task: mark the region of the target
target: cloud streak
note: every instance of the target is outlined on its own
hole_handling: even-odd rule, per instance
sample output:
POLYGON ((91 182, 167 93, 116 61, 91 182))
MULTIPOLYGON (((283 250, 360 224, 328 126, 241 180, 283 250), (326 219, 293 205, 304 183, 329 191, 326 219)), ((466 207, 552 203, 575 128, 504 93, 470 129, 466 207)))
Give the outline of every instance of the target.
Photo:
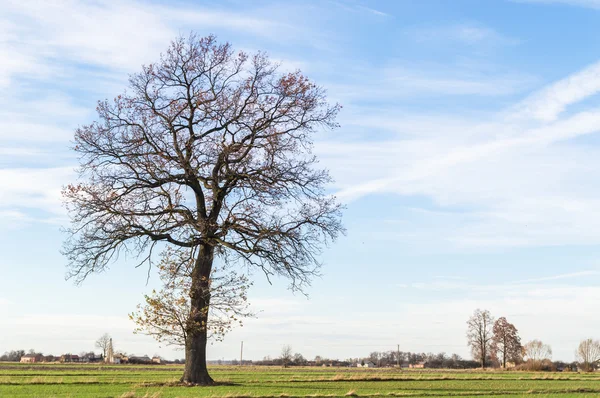
POLYGON ((512 0, 512 1, 520 3, 548 4, 558 4, 574 6, 591 8, 596 9, 600 9, 600 0, 512 0))
POLYGON ((318 143, 317 151, 337 179, 338 195, 347 204, 372 195, 390 194, 429 197, 437 209, 454 206, 472 209, 436 224, 439 230, 428 231, 439 240, 461 248, 585 244, 600 244, 596 232, 600 226, 600 217, 594 209, 599 205, 600 190, 594 185, 583 183, 588 179, 600 178, 600 152, 596 146, 577 145, 577 140, 600 132, 600 110, 585 104, 600 91, 600 64, 595 64, 547 86, 506 108, 480 114, 487 119, 479 120, 471 116, 450 116, 432 111, 416 118, 410 112, 406 115, 392 107, 384 110, 373 109, 364 120, 358 114, 350 118, 350 125, 356 122, 356 130, 369 126, 385 130, 392 135, 388 139, 357 143, 327 141, 318 143), (577 112, 569 112, 569 108, 576 105, 577 112))

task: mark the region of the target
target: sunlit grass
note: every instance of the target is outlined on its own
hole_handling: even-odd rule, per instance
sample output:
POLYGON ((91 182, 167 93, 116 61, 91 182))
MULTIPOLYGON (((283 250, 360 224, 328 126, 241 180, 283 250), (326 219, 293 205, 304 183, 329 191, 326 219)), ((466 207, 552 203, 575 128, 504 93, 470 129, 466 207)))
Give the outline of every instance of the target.
POLYGON ((389 397, 517 397, 533 395, 537 397, 600 397, 600 374, 590 373, 536 373, 530 372, 405 370, 389 369, 312 368, 241 367, 217 366, 210 369, 217 385, 206 388, 180 386, 178 381, 183 369, 181 365, 153 366, 49 364, 22 364, 0 363, 0 397, 127 397, 131 398, 206 397, 252 398, 343 397, 364 397, 368 396, 389 397))

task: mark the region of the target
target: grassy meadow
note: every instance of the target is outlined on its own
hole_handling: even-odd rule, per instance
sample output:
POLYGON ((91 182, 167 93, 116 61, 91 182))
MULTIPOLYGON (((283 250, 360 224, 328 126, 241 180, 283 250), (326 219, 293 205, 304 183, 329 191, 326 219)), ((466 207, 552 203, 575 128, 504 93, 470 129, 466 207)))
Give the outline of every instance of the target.
POLYGON ((0 363, 0 397, 145 397, 149 398, 190 397, 341 397, 349 396, 428 397, 458 396, 463 397, 491 397, 496 396, 517 397, 534 395, 538 397, 600 397, 600 374, 568 373, 548 373, 453 371, 373 369, 317 368, 232 367, 216 366, 211 368, 211 374, 218 384, 211 387, 185 387, 176 384, 182 372, 182 365, 149 366, 115 365, 28 364, 0 363))

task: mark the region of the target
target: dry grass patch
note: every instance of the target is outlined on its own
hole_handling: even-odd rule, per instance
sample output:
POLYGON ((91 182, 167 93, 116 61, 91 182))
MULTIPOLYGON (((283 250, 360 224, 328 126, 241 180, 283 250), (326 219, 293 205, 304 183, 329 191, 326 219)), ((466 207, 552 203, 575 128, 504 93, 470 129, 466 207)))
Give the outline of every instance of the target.
POLYGON ((161 393, 161 392, 147 393, 142 396, 138 396, 135 391, 124 392, 120 397, 121 398, 160 398, 162 394, 161 393))

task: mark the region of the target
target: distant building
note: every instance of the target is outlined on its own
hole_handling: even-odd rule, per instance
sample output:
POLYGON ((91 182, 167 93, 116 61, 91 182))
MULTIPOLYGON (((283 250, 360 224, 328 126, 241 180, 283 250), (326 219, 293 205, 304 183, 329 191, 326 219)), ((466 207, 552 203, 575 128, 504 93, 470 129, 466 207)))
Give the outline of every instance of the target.
POLYGON ((363 363, 359 363, 358 362, 357 367, 368 368, 376 368, 377 366, 374 362, 370 361, 368 361, 363 363))
POLYGON ((161 358, 159 357, 154 357, 151 359, 152 363, 154 363, 161 364, 162 362, 161 358))
POLYGON ((43 358, 44 357, 40 354, 28 354, 23 356, 22 356, 20 360, 21 363, 32 363, 41 362, 43 358))
POLYGON ((95 363, 102 362, 104 359, 102 355, 103 354, 97 355, 92 352, 91 352, 79 358, 81 362, 91 363, 95 363))
POLYGON ((65 354, 60 357, 60 362, 63 363, 80 362, 80 359, 78 355, 69 354, 65 354))
POLYGON ((425 367, 425 362, 417 362, 419 363, 411 364, 410 363, 409 368, 418 369, 426 368, 425 367))
POLYGON ((109 363, 118 364, 127 363, 128 361, 128 357, 122 354, 118 353, 112 355, 112 362, 109 363))

